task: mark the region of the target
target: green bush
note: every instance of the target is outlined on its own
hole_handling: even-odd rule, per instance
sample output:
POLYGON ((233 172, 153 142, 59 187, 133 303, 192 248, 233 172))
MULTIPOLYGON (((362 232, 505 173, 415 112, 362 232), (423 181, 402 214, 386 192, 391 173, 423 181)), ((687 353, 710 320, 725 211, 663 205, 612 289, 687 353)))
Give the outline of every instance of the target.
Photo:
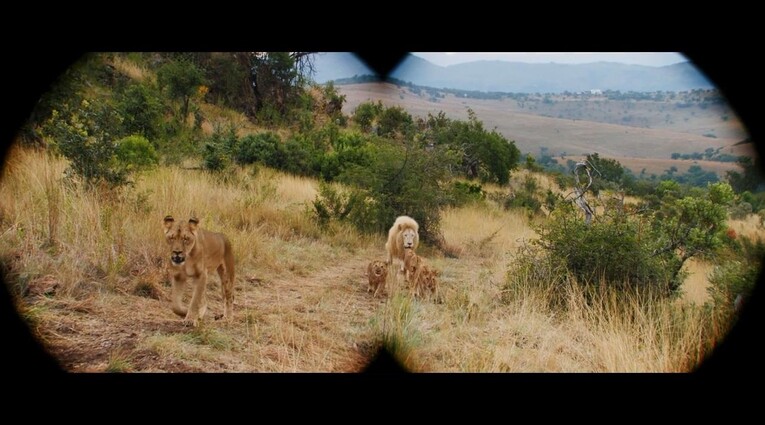
POLYGON ((204 145, 203 152, 203 167, 207 170, 217 172, 227 169, 233 160, 239 144, 239 140, 234 127, 232 126, 225 128, 218 126, 204 145))
POLYGON ((396 132, 406 135, 412 131, 413 121, 412 116, 402 108, 398 106, 392 106, 384 109, 378 116, 378 135, 385 137, 393 137, 396 132))
POLYGON ((242 138, 239 142, 236 150, 235 157, 236 162, 241 165, 251 164, 257 162, 273 167, 279 167, 283 163, 281 141, 280 137, 275 133, 270 131, 252 135, 248 135, 242 138))
POLYGON ((376 103, 372 102, 367 102, 359 104, 355 110, 353 118, 355 122, 359 125, 362 130, 367 132, 371 130, 373 124, 378 116, 383 111, 384 107, 380 101, 376 103))
POLYGON ((128 172, 136 171, 150 168, 158 163, 158 156, 154 147, 146 138, 140 135, 132 135, 122 139, 117 143, 116 156, 117 160, 123 165, 128 172))
MULTIPOLYGON (((443 150, 426 151, 409 145, 404 145, 385 139, 379 139, 369 148, 369 165, 351 164, 338 176, 338 180, 352 188, 353 196, 347 199, 347 209, 339 209, 344 212, 342 219, 346 220, 363 232, 385 234, 398 215, 407 215, 414 218, 420 226, 420 235, 423 241, 436 242, 440 240, 440 210, 450 202, 450 194, 444 189, 450 177, 449 170, 454 164, 443 150)), ((333 203, 331 196, 320 193, 315 203, 315 213, 320 221, 326 212, 316 205, 324 205, 328 211, 338 211, 337 208, 329 208, 333 203)))
POLYGON ((67 176, 80 178, 87 186, 92 187, 104 181, 111 189, 129 184, 129 171, 116 158, 118 145, 116 140, 121 133, 121 121, 119 115, 108 105, 100 101, 90 101, 82 99, 77 105, 63 104, 61 110, 53 110, 51 116, 45 123, 42 131, 52 147, 70 161, 67 176))
POLYGON ((164 136, 163 131, 163 111, 164 107, 161 98, 154 88, 148 85, 142 84, 131 84, 125 90, 118 99, 116 107, 123 119, 123 129, 128 134, 138 134, 150 140, 155 141, 164 136))
POLYGON ((480 184, 475 184, 470 182, 454 181, 452 185, 451 194, 453 200, 449 203, 454 206, 461 206, 467 204, 481 201, 485 199, 485 195, 480 184))
POLYGON ((643 234, 640 230, 648 226, 639 220, 630 220, 602 217, 587 225, 570 204, 563 204, 551 214, 549 222, 544 226, 537 229, 540 236, 540 243, 546 250, 548 255, 563 260, 568 270, 582 283, 594 283, 605 282, 613 287, 626 285, 637 287, 650 285, 662 289, 673 288, 677 286, 670 284, 674 274, 674 263, 654 255, 655 244, 653 239, 643 234))

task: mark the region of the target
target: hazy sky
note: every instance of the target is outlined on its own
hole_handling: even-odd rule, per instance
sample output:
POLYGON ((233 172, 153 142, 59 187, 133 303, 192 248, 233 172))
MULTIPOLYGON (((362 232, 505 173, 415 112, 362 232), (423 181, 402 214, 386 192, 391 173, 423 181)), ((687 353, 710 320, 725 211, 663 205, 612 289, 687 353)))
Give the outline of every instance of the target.
POLYGON ((540 63, 546 63, 553 62, 557 63, 574 64, 597 62, 601 61, 652 66, 663 66, 688 61, 686 57, 679 53, 665 52, 656 53, 622 52, 603 53, 585 52, 568 52, 564 53, 546 52, 540 53, 516 52, 510 53, 490 52, 451 53, 435 52, 412 52, 412 54, 419 56, 437 65, 445 66, 465 62, 483 60, 500 60, 517 62, 540 63))

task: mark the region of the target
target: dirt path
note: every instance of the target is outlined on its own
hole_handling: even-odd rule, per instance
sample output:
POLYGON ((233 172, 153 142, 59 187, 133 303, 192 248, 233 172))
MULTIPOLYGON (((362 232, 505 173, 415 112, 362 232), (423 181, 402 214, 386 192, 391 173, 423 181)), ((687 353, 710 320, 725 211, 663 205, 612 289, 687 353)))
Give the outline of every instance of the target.
MULTIPOLYGON (((290 371, 347 372, 361 370, 375 351, 375 338, 370 320, 385 302, 383 298, 374 299, 366 290, 365 269, 370 257, 368 251, 359 251, 342 261, 332 262, 310 276, 278 277, 271 279, 252 278, 251 269, 238 271, 234 321, 230 324, 212 320, 213 316, 222 309, 220 287, 217 275, 208 282, 208 313, 202 325, 196 329, 183 326, 180 319, 170 311, 167 296, 170 287, 162 286, 157 300, 126 291, 95 291, 81 298, 40 296, 26 299, 28 311, 37 316, 37 329, 50 350, 59 360, 65 370, 83 372, 122 370, 156 372, 290 371)), ((136 284, 128 281, 119 287, 131 287, 136 284)))

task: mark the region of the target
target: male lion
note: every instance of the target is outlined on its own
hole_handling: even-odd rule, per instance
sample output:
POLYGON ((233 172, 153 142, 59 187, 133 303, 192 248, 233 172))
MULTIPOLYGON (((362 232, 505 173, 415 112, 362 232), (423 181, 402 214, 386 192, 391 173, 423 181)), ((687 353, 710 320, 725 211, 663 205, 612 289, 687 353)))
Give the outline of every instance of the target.
POLYGON ((392 262, 394 257, 401 261, 400 271, 404 273, 404 261, 405 249, 415 250, 419 244, 418 224, 415 220, 407 216, 399 216, 395 221, 389 232, 388 239, 386 243, 386 249, 388 253, 388 258, 387 263, 392 266, 392 262))
POLYGON ((379 290, 384 289, 388 271, 388 265, 383 261, 375 260, 370 262, 367 269, 369 284, 367 293, 374 289, 373 297, 376 297, 379 290))
POLYGON ((205 314, 207 309, 205 292, 206 288, 208 269, 216 269, 220 277, 224 303, 224 311, 222 317, 228 320, 232 319, 234 275, 234 256, 230 242, 223 234, 212 232, 199 228, 199 220, 193 217, 189 219, 188 223, 175 223, 173 216, 166 216, 164 220, 165 234, 166 239, 171 248, 171 270, 173 277, 173 283, 171 293, 172 312, 184 317, 185 324, 191 323, 196 327, 205 314), (187 278, 191 278, 193 286, 193 293, 188 309, 181 304, 187 278))

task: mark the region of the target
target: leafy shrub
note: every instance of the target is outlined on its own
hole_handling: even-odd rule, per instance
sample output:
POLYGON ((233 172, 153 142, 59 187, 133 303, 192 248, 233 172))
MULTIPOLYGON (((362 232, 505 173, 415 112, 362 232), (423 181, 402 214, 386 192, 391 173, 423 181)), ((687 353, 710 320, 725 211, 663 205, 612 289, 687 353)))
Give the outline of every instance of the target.
POLYGON ((218 125, 212 134, 205 144, 203 150, 203 167, 207 170, 215 172, 225 170, 231 163, 237 149, 239 142, 235 129, 232 125, 225 129, 218 125))
POLYGON ((274 167, 280 166, 283 162, 281 155, 281 141, 279 135, 270 131, 257 134, 244 136, 239 142, 236 150, 235 157, 236 162, 241 165, 251 164, 257 162, 274 167))
POLYGON ((138 135, 133 135, 121 139, 117 144, 116 155, 117 159, 125 168, 128 172, 146 169, 158 164, 158 156, 154 147, 145 137, 138 135))
POLYGON ((620 218, 603 217, 587 225, 574 210, 571 204, 563 204, 555 210, 546 226, 538 229, 541 245, 551 257, 562 259, 565 263, 567 268, 581 283, 597 283, 603 281, 610 285, 617 286, 625 285, 638 286, 652 285, 659 288, 668 288, 676 286, 669 284, 674 275, 674 263, 654 255, 655 241, 645 236, 640 230, 646 225, 638 220, 627 220, 620 218))
POLYGON ((162 127, 163 110, 164 106, 161 98, 154 88, 145 84, 131 84, 125 90, 119 98, 116 107, 123 119, 123 128, 126 133, 141 135, 147 139, 155 141, 163 136, 162 127))
MULTIPOLYGON (((369 156, 370 163, 366 166, 351 164, 337 179, 354 189, 353 196, 348 198, 347 209, 327 208, 328 211, 344 211, 343 217, 336 218, 348 221, 360 230, 369 233, 385 233, 399 215, 410 215, 420 224, 420 236, 424 241, 435 242, 440 241, 440 210, 449 203, 449 193, 442 188, 449 176, 449 156, 442 150, 425 151, 408 145, 404 146, 381 138, 375 145, 369 156)), ((318 204, 332 205, 332 200, 324 194, 320 193, 317 198, 318 204)), ((316 214, 319 220, 325 212, 315 204, 316 214)))
POLYGON ((90 101, 82 99, 77 105, 63 104, 61 110, 53 110, 51 116, 45 123, 42 131, 52 147, 70 161, 67 176, 81 178, 90 188, 104 181, 111 189, 130 184, 128 177, 129 171, 116 158, 118 144, 116 140, 121 131, 119 115, 107 105, 99 101, 90 101))
POLYGON ((484 199, 485 195, 480 184, 470 183, 472 182, 456 181, 452 183, 452 196, 453 200, 450 205, 459 206, 474 202, 478 202, 484 199))

